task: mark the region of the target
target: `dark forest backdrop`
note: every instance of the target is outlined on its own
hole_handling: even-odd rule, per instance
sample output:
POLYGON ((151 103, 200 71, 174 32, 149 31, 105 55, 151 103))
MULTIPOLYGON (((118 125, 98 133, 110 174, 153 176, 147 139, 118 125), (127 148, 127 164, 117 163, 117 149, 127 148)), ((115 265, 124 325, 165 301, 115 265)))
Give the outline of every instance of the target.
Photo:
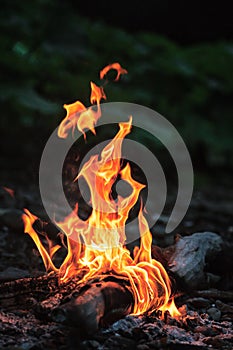
POLYGON ((193 2, 145 1, 131 7, 123 3, 90 2, 38 0, 34 1, 1 1, 1 26, 0 57, 2 78, 0 83, 1 115, 1 161, 3 182, 15 175, 23 177, 29 170, 36 180, 40 154, 49 135, 66 114, 61 105, 80 99, 89 105, 89 81, 93 80, 98 84, 98 71, 112 61, 119 61, 130 73, 118 84, 113 84, 107 88, 108 102, 118 101, 133 102, 153 108, 173 123, 184 139, 190 151, 196 171, 203 171, 211 176, 216 175, 216 169, 223 169, 225 174, 229 173, 233 166, 232 140, 233 120, 232 116, 233 76, 233 39, 230 13, 223 2, 216 4, 193 2))

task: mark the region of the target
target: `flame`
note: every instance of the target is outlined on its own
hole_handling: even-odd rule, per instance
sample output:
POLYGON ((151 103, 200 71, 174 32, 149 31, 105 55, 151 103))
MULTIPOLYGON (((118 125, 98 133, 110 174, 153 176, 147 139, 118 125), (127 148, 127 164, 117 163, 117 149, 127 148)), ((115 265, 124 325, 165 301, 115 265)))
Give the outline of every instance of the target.
POLYGON ((14 198, 14 190, 10 188, 3 186, 2 188, 13 198, 14 198))
POLYGON ((50 254, 48 253, 43 245, 40 240, 37 233, 36 232, 33 227, 34 222, 38 219, 35 215, 31 214, 28 209, 24 209, 24 213, 22 217, 24 224, 25 232, 27 232, 31 237, 34 241, 42 257, 45 267, 48 272, 53 271, 57 272, 58 270, 54 265, 51 259, 55 252, 50 250, 50 254))
MULTIPOLYGON (((125 277, 129 280, 131 291, 134 297, 134 305, 133 314, 136 315, 155 310, 159 310, 163 313, 167 310, 174 316, 178 316, 179 312, 171 295, 171 284, 167 272, 161 263, 151 257, 152 236, 141 205, 138 217, 140 237, 140 246, 134 249, 132 256, 125 245, 126 237, 125 227, 130 211, 137 202, 141 191, 146 186, 133 179, 129 162, 123 166, 121 159, 121 149, 124 138, 130 133, 132 125, 132 115, 127 122, 119 123, 119 130, 113 139, 105 147, 100 154, 92 156, 83 166, 75 180, 84 178, 90 190, 90 202, 92 206, 92 212, 85 222, 78 217, 78 204, 65 220, 56 224, 67 237, 67 255, 60 267, 56 268, 52 261, 52 256, 61 247, 49 245, 49 252, 45 249, 33 227, 36 217, 26 210, 23 218, 25 229, 35 242, 42 257, 47 271, 54 271, 58 273, 61 282, 66 282, 81 269, 86 271, 79 283, 102 274, 112 274, 125 277), (127 182, 131 188, 131 194, 125 198, 119 195, 116 201, 112 196, 112 187, 118 178, 127 182)), ((69 129, 76 127, 85 134, 84 130, 88 129, 95 133, 94 126, 101 115, 100 100, 106 98, 103 88, 91 82, 91 93, 90 100, 92 104, 97 103, 96 111, 92 107, 88 109, 79 101, 69 105, 64 105, 67 111, 67 115, 60 125, 58 132, 59 137, 67 137, 69 129)), ((117 62, 104 68, 100 73, 101 80, 110 69, 117 69, 117 81, 121 75, 127 72, 117 62)))
POLYGON ((64 103, 64 107, 67 112, 66 116, 60 124, 58 130, 58 136, 61 138, 66 138, 70 129, 74 132, 75 128, 82 132, 86 139, 85 129, 89 129, 95 135, 95 126, 97 122, 101 115, 100 104, 101 99, 106 99, 106 96, 104 92, 103 87, 98 87, 95 83, 91 82, 91 93, 90 100, 91 104, 97 103, 97 111, 92 108, 86 108, 82 102, 78 101, 68 105, 64 103))
POLYGON ((109 65, 103 68, 100 72, 100 79, 104 79, 104 78, 109 71, 109 70, 113 69, 117 71, 117 75, 115 79, 115 81, 118 81, 121 75, 126 74, 128 73, 126 69, 122 68, 120 64, 117 62, 115 63, 109 64, 109 65))

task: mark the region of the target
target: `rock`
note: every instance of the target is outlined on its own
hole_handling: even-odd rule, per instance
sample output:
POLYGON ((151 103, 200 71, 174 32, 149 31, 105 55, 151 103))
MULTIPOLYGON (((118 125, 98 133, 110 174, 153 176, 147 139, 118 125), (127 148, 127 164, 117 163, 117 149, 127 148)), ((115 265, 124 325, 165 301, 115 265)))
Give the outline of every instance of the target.
POLYGON ((215 307, 212 307, 208 309, 207 312, 212 320, 217 321, 219 321, 221 317, 221 311, 215 307))
POLYGON ((210 301, 207 299, 200 297, 193 297, 195 298, 188 299, 187 302, 189 303, 197 309, 205 309, 210 307, 210 301))
POLYGON ((204 270, 206 264, 206 260, 211 257, 212 258, 219 252, 221 251, 223 242, 221 237, 215 233, 209 232, 205 232, 201 233, 195 233, 190 236, 186 236, 179 239, 175 246, 175 250, 169 260, 170 270, 185 284, 188 289, 195 289, 203 287, 207 284, 206 274, 204 270))
POLYGON ((139 350, 149 350, 150 349, 148 345, 144 344, 139 344, 136 349, 139 350))
POLYGON ((80 348, 83 349, 99 349, 100 347, 100 343, 95 340, 87 340, 83 341, 80 345, 81 345, 80 348))
POLYGON ((216 300, 216 307, 224 314, 232 314, 233 316, 233 306, 228 304, 226 304, 220 301, 221 300, 216 300))
POLYGON ((13 208, 7 209, 0 208, 0 223, 14 230, 21 231, 23 231, 24 226, 22 218, 23 211, 18 209, 13 208))

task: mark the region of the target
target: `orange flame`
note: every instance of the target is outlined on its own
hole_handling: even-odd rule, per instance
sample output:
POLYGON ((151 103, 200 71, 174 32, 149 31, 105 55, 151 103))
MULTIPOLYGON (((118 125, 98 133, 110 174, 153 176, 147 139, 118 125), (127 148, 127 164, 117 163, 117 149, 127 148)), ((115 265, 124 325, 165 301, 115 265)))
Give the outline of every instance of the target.
POLYGON ((48 253, 41 242, 36 232, 33 227, 34 222, 38 219, 35 215, 31 214, 27 209, 24 209, 24 213, 25 212, 22 216, 23 222, 24 222, 25 232, 27 232, 31 237, 34 241, 42 257, 45 267, 48 272, 52 271, 56 271, 57 272, 58 270, 54 265, 51 259, 53 255, 55 252, 48 253))
MULTIPOLYGON (((77 216, 78 204, 65 220, 57 224, 67 238, 67 255, 59 269, 55 267, 52 261, 52 256, 61 246, 50 246, 50 253, 45 249, 33 228, 33 224, 37 218, 26 210, 23 218, 25 225, 25 231, 32 237, 42 256, 47 271, 53 270, 59 274, 61 283, 72 277, 82 268, 86 271, 80 282, 104 273, 112 274, 125 277, 129 280, 134 300, 133 314, 138 315, 147 311, 160 310, 164 313, 168 309, 172 316, 179 316, 178 311, 171 296, 171 286, 169 278, 165 269, 161 263, 151 257, 152 236, 141 206, 138 218, 140 237, 140 246, 135 248, 132 257, 125 245, 126 237, 125 228, 129 213, 138 200, 141 191, 145 186, 133 179, 129 162, 123 168, 121 160, 121 149, 124 138, 130 133, 132 125, 132 116, 128 122, 119 123, 119 131, 112 140, 102 151, 100 155, 94 155, 84 164, 76 179, 84 178, 90 190, 90 200, 92 207, 92 211, 87 221, 83 221, 77 216), (119 177, 131 186, 131 194, 125 198, 119 195, 116 201, 111 194, 113 185, 119 177)), ((71 105, 65 105, 67 116, 60 125, 58 133, 60 137, 67 137, 68 129, 76 127, 83 132, 87 128, 95 133, 94 125, 101 115, 100 100, 106 98, 103 88, 91 83, 91 103, 97 103, 97 111, 87 109, 78 101, 71 105)), ((102 79, 110 68, 117 69, 119 75, 127 72, 117 63, 108 66, 101 71, 100 75, 102 79)))
POLYGON ((101 99, 106 99, 106 96, 102 87, 99 87, 91 81, 91 93, 90 100, 92 104, 97 103, 97 110, 90 108, 86 108, 79 100, 73 103, 68 105, 64 103, 64 108, 66 109, 67 113, 66 117, 63 120, 59 126, 58 131, 58 136, 61 138, 66 138, 71 128, 73 133, 76 127, 83 133, 84 137, 86 137, 85 133, 85 129, 89 129, 95 135, 95 131, 94 127, 101 115, 100 107, 100 103, 101 99))
POLYGON ((109 71, 109 70, 113 69, 117 71, 117 75, 115 79, 115 81, 118 81, 120 77, 120 75, 126 74, 128 73, 126 69, 122 68, 120 64, 118 63, 112 63, 105 67, 100 71, 100 79, 103 79, 109 71))
POLYGON ((2 188, 13 198, 14 198, 14 190, 10 188, 6 187, 3 186, 2 188))

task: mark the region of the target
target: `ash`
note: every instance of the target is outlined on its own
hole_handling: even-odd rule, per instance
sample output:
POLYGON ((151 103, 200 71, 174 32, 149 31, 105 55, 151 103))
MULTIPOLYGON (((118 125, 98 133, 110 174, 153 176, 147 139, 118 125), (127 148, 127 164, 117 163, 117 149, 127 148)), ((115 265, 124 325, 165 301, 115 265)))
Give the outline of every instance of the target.
POLYGON ((53 349, 65 350, 84 349, 136 349, 140 350, 157 349, 232 349, 233 337, 232 321, 233 315, 233 306, 226 304, 218 299, 213 304, 213 298, 191 297, 186 296, 179 309, 183 315, 179 321, 173 318, 167 313, 162 321, 156 313, 149 316, 128 316, 119 320, 107 328, 103 328, 91 336, 85 336, 85 334, 80 334, 79 329, 62 324, 62 318, 56 317, 56 322, 52 321, 51 311, 58 302, 59 297, 56 295, 46 302, 39 302, 34 299, 28 299, 24 305, 21 303, 17 311, 9 311, 13 306, 9 304, 2 307, 0 315, 0 327, 1 333, 0 348, 20 350, 53 349))

